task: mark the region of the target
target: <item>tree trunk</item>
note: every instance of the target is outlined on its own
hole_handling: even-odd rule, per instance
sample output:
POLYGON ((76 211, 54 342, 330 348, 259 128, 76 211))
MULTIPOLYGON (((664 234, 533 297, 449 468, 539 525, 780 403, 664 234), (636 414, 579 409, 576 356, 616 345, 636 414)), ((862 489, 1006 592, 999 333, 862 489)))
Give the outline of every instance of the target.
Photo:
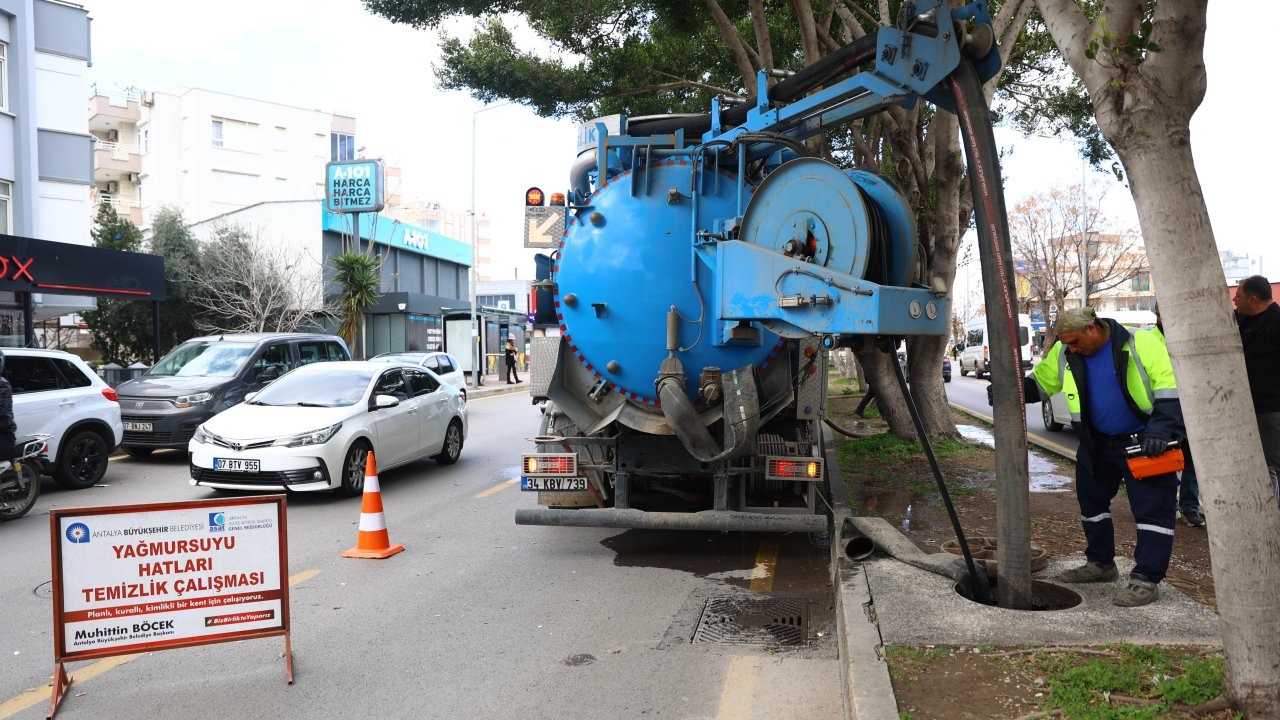
MULTIPOLYGON (((1226 666, 1224 693, 1248 718, 1280 718, 1280 526, 1280 515, 1264 462, 1242 352, 1207 211, 1191 153, 1189 119, 1203 98, 1206 82, 1203 55, 1206 5, 1200 0, 1161 0, 1154 8, 1151 39, 1161 49, 1142 54, 1141 61, 1108 50, 1088 59, 1084 48, 1105 29, 1092 27, 1077 5, 1067 0, 1036 0, 1055 42, 1088 89, 1100 130, 1116 150, 1127 171, 1157 291, 1208 522, 1208 535, 1226 666)), ((1106 29, 1123 34, 1136 27, 1147 4, 1133 0, 1104 6, 1106 29)))
MULTIPOLYGON (((1228 676, 1223 690, 1249 718, 1280 718, 1280 553, 1280 515, 1263 457, 1238 333, 1189 144, 1172 143, 1155 151, 1145 139, 1138 147, 1117 149, 1130 177, 1156 286, 1199 480, 1201 497, 1208 521, 1208 536, 1228 676)), ((1153 138, 1172 137, 1163 133, 1152 133, 1153 138)))

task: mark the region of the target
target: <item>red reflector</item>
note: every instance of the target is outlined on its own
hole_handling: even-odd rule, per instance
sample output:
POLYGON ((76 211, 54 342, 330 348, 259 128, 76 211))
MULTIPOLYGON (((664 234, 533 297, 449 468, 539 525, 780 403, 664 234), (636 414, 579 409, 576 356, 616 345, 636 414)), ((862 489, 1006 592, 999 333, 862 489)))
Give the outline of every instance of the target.
POLYGON ((524 475, 530 475, 543 476, 547 475, 562 476, 576 476, 577 472, 576 461, 576 455, 570 454, 559 454, 549 455, 527 455, 523 457, 522 467, 524 475))
POLYGON ((118 402, 118 394, 113 388, 107 387, 101 391, 103 396, 109 401, 118 402))
POLYGON ((822 477, 822 460, 810 458, 767 458, 766 465, 766 479, 773 480, 816 480, 822 477))

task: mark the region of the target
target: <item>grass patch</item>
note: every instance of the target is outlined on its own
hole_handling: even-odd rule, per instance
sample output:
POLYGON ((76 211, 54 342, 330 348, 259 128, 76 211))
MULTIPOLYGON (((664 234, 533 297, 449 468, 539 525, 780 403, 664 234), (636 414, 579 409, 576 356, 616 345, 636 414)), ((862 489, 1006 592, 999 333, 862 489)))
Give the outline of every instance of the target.
MULTIPOLYGON (((881 433, 870 437, 842 440, 836 452, 842 469, 848 472, 860 472, 869 466, 889 464, 898 465, 908 458, 925 458, 921 443, 902 439, 890 433, 881 433)), ((985 459, 993 456, 994 450, 986 446, 953 439, 941 439, 932 444, 934 455, 940 461, 967 461, 985 459)))
MULTIPOLYGON (((1195 647, 1118 645, 1084 648, 1028 648, 1004 650, 984 645, 976 648, 924 646, 920 647, 886 646, 885 655, 898 699, 900 717, 971 717, 951 714, 957 700, 972 698, 973 687, 994 682, 991 698, 999 699, 1005 713, 989 706, 996 716, 1057 717, 1075 720, 1148 720, 1192 717, 1191 708, 1218 696, 1222 691, 1223 659, 1220 651, 1195 647)), ((1237 714, 1225 711, 1206 716, 1221 720, 1240 718, 1237 714)))

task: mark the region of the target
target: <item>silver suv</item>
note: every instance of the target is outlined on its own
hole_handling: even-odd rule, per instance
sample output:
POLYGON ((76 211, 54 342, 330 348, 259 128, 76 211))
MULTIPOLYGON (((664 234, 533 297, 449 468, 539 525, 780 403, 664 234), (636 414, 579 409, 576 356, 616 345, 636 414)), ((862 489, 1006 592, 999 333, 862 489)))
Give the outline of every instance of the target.
POLYGON ((4 376, 13 387, 14 412, 18 437, 47 432, 53 478, 60 486, 71 489, 88 488, 101 480, 107 468, 109 455, 122 442, 123 430, 117 395, 81 358, 63 351, 25 348, 5 348, 4 376))

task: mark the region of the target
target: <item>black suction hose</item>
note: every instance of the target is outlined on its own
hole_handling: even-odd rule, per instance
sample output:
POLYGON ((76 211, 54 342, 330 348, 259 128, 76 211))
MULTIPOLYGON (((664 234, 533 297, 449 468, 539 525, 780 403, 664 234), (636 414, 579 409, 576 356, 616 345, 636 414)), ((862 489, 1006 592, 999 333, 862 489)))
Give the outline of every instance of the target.
POLYGON ((912 395, 908 387, 906 378, 901 365, 895 357, 890 360, 917 433, 931 468, 941 496, 956 534, 966 564, 973 601, 994 606, 995 602, 991 596, 985 568, 981 576, 978 572, 935 456, 912 395))

